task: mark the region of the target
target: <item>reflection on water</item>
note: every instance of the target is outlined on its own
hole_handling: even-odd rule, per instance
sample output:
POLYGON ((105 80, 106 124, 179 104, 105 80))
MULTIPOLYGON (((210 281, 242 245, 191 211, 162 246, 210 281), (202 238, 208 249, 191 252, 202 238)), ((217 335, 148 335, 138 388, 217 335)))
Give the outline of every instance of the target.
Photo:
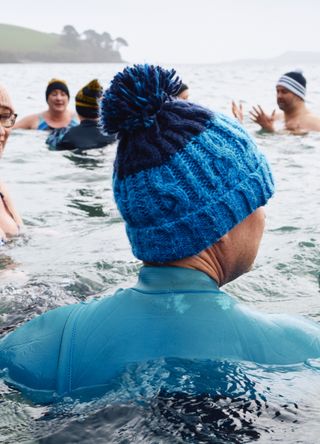
POLYGON ((89 442, 96 439, 105 439, 109 443, 128 443, 139 442, 174 443, 240 443, 259 439, 260 433, 255 429, 254 420, 255 416, 260 413, 261 405, 257 402, 249 402, 242 399, 231 400, 226 398, 212 397, 206 395, 190 396, 181 393, 169 394, 161 391, 158 396, 143 408, 137 405, 117 405, 109 406, 81 421, 75 421, 63 429, 47 438, 43 438, 38 442, 45 443, 66 442, 70 443, 83 442, 89 442))
POLYGON ((90 170, 94 170, 98 168, 102 168, 104 166, 104 162, 103 158, 104 150, 108 149, 107 147, 104 149, 98 149, 93 151, 81 152, 78 153, 74 151, 62 154, 77 166, 86 169, 90 170))
POLYGON ((4 254, 0 254, 0 272, 1 274, 1 270, 6 270, 13 269, 15 268, 15 264, 13 260, 10 256, 4 254))
MULTIPOLYGON (((269 368, 251 364, 178 362, 168 361, 131 366, 113 385, 107 393, 91 401, 67 399, 57 405, 43 406, 33 404, 0 380, 0 443, 34 442, 129 443, 203 443, 282 442, 289 444, 317 442, 320 431, 320 362, 314 361, 291 368, 269 368)), ((0 250, 0 336, 23 322, 49 309, 89 299, 95 295, 112 294, 116 288, 130 286, 135 280, 140 264, 131 254, 123 223, 112 197, 112 171, 115 154, 115 145, 99 150, 82 153, 48 151, 45 145, 46 133, 20 130, 12 133, 1 163, 1 180, 6 182, 26 224, 25 235, 11 241, 0 250)), ((227 290, 245 302, 265 312, 285 312, 306 315, 320 323, 319 294, 320 281, 319 220, 320 215, 319 148, 320 134, 299 136, 259 133, 246 114, 245 123, 272 164, 278 192, 267 207, 266 233, 253 272, 225 286, 227 290)), ((234 65, 186 66, 177 67, 179 73, 191 87, 191 100, 229 114, 231 99, 244 101, 245 111, 259 99, 266 110, 274 108, 274 83, 282 73, 292 70, 291 66, 249 65, 239 63, 234 65)), ((10 91, 14 91, 20 115, 30 113, 30 100, 25 95, 26 89, 35 109, 43 109, 43 91, 38 90, 41 82, 46 86, 48 65, 0 65, 10 91)), ((91 78, 93 70, 107 84, 121 65, 59 65, 72 91, 78 91, 84 82, 78 78, 91 78)), ((304 71, 320 79, 320 67, 306 66, 304 71)), ((317 103, 318 97, 311 87, 308 92, 310 108, 317 103)))
POLYGON ((71 208, 75 208, 80 210, 86 213, 87 216, 92 217, 103 217, 105 216, 104 209, 102 204, 94 204, 90 203, 85 200, 76 199, 72 199, 71 201, 72 202, 67 205, 71 208))
POLYGON ((105 442, 112 443, 152 442, 159 443, 215 443, 278 442, 280 435, 285 436, 285 443, 296 443, 296 433, 306 436, 298 442, 310 442, 310 426, 316 433, 320 427, 312 417, 320 406, 319 397, 320 388, 312 385, 319 379, 320 361, 292 367, 259 366, 245 363, 176 360, 172 359, 146 363, 142 365, 129 367, 125 373, 112 383, 107 394, 91 401, 66 399, 61 403, 48 406, 33 405, 12 389, 3 387, 0 408, 0 429, 4 431, 3 439, 9 440, 11 435, 19 439, 35 439, 41 443, 54 443, 58 442, 75 443, 105 442), (12 420, 12 409, 16 403, 19 408, 12 420))

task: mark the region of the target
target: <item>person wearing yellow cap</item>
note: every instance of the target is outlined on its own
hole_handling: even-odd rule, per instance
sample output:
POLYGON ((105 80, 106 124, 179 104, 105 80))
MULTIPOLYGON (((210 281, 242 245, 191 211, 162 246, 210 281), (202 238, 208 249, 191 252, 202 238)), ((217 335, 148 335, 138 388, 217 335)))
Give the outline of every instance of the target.
MULTIPOLYGON (((23 225, 22 220, 15 208, 5 185, 0 182, 0 246, 4 244, 9 236, 13 236, 18 234, 21 226, 23 225)), ((2 156, 6 143, 17 116, 15 113, 9 94, 4 87, 0 85, 0 157, 2 156)))
POLYGON ((35 129, 48 131, 77 125, 78 122, 74 114, 68 107, 70 96, 68 86, 64 80, 54 78, 50 80, 47 86, 45 94, 47 105, 48 103, 48 109, 40 113, 29 115, 16 122, 13 129, 35 129))
MULTIPOLYGON (((103 89, 98 80, 94 79, 84 86, 77 94, 75 100, 76 110, 78 114, 80 122, 80 125, 69 129, 62 139, 57 143, 56 148, 58 150, 72 150, 76 149, 80 151, 95 148, 101 148, 115 141, 115 135, 104 135, 100 132, 98 124, 99 110, 99 102, 103 93, 103 89)), ((47 144, 51 141, 47 140, 47 144)))

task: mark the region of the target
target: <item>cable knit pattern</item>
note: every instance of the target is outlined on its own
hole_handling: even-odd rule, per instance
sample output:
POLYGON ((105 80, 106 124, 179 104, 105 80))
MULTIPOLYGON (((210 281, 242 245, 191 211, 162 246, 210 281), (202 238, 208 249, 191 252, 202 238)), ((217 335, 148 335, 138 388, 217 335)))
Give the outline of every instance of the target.
POLYGON ((115 171, 118 177, 122 178, 128 175, 157 166, 161 165, 169 159, 174 154, 178 151, 183 149, 193 136, 197 135, 205 130, 212 117, 213 113, 199 106, 193 105, 184 101, 172 101, 164 104, 158 113, 157 118, 152 126, 147 128, 139 129, 133 132, 123 132, 119 142, 115 164, 115 171))
MULTIPOLYGON (((274 188, 272 175, 268 163, 257 147, 254 141, 238 122, 220 113, 214 113, 199 106, 187 102, 169 99, 161 104, 152 125, 136 127, 136 109, 134 127, 129 131, 121 131, 113 179, 114 196, 120 211, 126 223, 126 229, 135 256, 145 261, 162 263, 194 255, 216 242, 236 225, 259 207, 264 205, 272 195, 274 188)), ((121 102, 122 92, 114 88, 112 92, 113 102, 112 126, 115 126, 115 113, 116 99, 121 102)), ((141 75, 145 75, 148 70, 143 69, 141 75)), ((104 126, 108 130, 108 119, 104 126)), ((105 103, 105 113, 109 112, 105 103)), ((111 97, 108 92, 104 97, 111 97)))

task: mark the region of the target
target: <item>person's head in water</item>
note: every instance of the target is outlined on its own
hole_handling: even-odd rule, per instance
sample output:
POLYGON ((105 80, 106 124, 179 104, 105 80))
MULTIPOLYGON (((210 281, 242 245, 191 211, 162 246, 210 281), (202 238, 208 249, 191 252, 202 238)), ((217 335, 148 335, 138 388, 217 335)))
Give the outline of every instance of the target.
POLYGON ((87 84, 82 88, 78 92, 75 99, 76 109, 80 119, 91 119, 95 120, 98 119, 99 113, 99 103, 103 93, 103 89, 101 85, 97 79, 94 79, 87 84))
POLYGON ((119 143, 114 167, 113 186, 115 200, 124 220, 134 255, 148 264, 185 265, 186 260, 214 258, 217 262, 217 281, 221 285, 235 278, 250 268, 257 252, 264 226, 264 214, 262 208, 273 194, 274 188, 272 176, 268 163, 244 128, 233 119, 188 102, 174 99, 181 84, 174 71, 148 65, 138 65, 117 74, 102 99, 100 124, 103 130, 109 133, 118 133, 119 143))
POLYGON ((6 89, 0 84, 0 157, 1 157, 11 130, 15 122, 17 115, 15 114, 13 105, 9 95, 6 89))
POLYGON ((280 109, 285 112, 292 111, 299 103, 304 102, 306 94, 306 80, 301 71, 291 71, 281 76, 277 83, 276 87, 277 97, 277 103, 280 109))
POLYGON ((60 79, 51 79, 48 84, 45 93, 46 100, 50 111, 56 113, 60 113, 64 112, 67 108, 69 102, 70 96, 69 90, 67 85, 65 81, 60 79))
POLYGON ((189 88, 187 84, 181 83, 180 87, 176 94, 176 97, 181 100, 188 100, 189 98, 189 88))

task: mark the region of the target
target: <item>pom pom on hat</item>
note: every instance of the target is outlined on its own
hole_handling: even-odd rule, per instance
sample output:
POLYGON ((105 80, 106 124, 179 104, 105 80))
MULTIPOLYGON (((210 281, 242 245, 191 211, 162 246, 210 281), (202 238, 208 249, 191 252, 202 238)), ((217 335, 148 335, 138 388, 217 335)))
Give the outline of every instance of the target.
POLYGON ((0 86, 0 106, 7 108, 13 113, 14 113, 14 108, 12 102, 8 93, 5 87, 1 85, 0 86))
POLYGON ((82 88, 77 94, 75 99, 76 105, 76 110, 79 115, 83 117, 92 118, 98 118, 99 114, 99 103, 103 93, 103 89, 101 85, 97 79, 94 79, 82 88))
POLYGON ((156 115, 165 102, 172 100, 172 96, 176 96, 181 84, 181 80, 177 77, 175 69, 166 70, 158 66, 149 65, 145 64, 128 67, 122 72, 118 73, 114 78, 109 89, 105 93, 102 101, 101 110, 101 118, 100 122, 102 130, 107 133, 116 133, 120 131, 124 131, 131 132, 143 128, 147 128, 153 125, 156 119, 156 115))

